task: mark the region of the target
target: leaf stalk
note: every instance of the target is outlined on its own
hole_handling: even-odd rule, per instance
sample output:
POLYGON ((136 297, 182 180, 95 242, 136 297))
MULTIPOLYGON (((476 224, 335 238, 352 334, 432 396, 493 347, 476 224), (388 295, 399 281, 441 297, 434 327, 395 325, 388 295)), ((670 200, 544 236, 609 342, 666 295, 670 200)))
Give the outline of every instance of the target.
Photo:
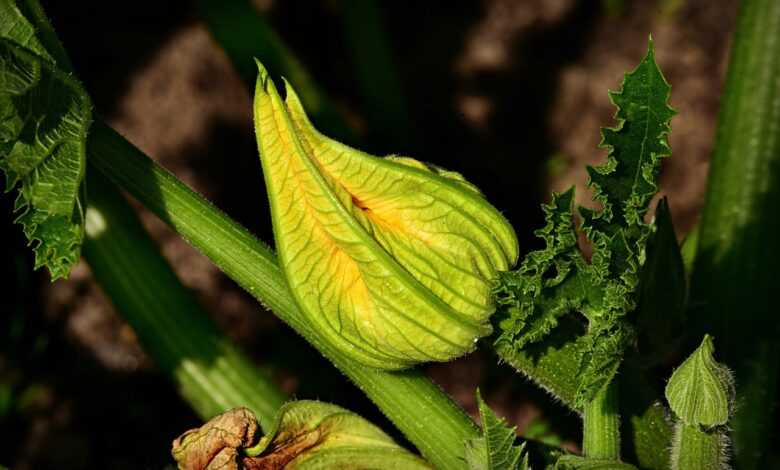
POLYGON ((614 379, 607 387, 597 393, 595 398, 585 406, 583 417, 583 452, 585 456, 590 458, 616 461, 620 460, 620 439, 618 405, 618 385, 614 379))

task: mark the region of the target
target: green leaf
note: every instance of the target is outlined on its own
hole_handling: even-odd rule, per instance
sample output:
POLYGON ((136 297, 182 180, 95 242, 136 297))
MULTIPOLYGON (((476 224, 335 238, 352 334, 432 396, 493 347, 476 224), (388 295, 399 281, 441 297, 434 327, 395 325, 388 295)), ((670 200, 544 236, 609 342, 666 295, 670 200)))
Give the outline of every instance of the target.
POLYGON ((553 194, 551 204, 543 206, 547 223, 545 227, 537 231, 536 235, 545 241, 546 249, 529 253, 518 270, 501 273, 496 289, 497 301, 508 313, 501 321, 500 329, 506 333, 497 338, 496 344, 506 342, 517 349, 544 339, 557 324, 560 316, 577 309, 587 302, 589 296, 599 294, 588 289, 588 281, 580 275, 585 272, 585 263, 578 248, 572 213, 574 189, 561 194, 553 194))
POLYGON ((672 346, 682 338, 687 291, 686 275, 680 248, 675 233, 668 204, 665 198, 660 201, 656 210, 655 219, 656 231, 649 237, 647 249, 647 258, 642 268, 636 322, 639 333, 639 346, 640 352, 650 366, 675 351, 672 346))
POLYGON ((508 427, 503 419, 497 417, 483 400, 478 389, 477 398, 482 428, 482 437, 472 439, 465 441, 466 453, 466 460, 470 470, 528 470, 528 456, 525 450, 525 443, 514 445, 516 434, 515 427, 508 427))
POLYGON ((510 224, 474 187, 457 174, 432 167, 405 157, 377 158, 334 141, 315 131, 293 89, 286 83, 286 97, 283 101, 261 64, 255 97, 255 126, 268 194, 280 263, 294 297, 307 319, 339 348, 366 365, 386 369, 401 369, 424 361, 446 361, 471 351, 479 338, 492 332, 488 319, 495 309, 491 289, 498 272, 511 268, 518 256, 517 240, 510 224))
POLYGON ((670 406, 676 415, 686 424, 690 426, 701 426, 707 428, 726 424, 731 413, 734 399, 734 382, 729 369, 713 360, 714 346, 712 338, 706 334, 701 344, 672 375, 666 387, 665 394, 670 406))
POLYGON ((259 440, 257 422, 251 412, 245 408, 238 408, 219 415, 201 427, 187 431, 173 442, 172 453, 181 470, 222 469, 226 470, 251 469, 321 470, 337 468, 369 468, 378 470, 431 469, 430 465, 399 446, 380 429, 356 414, 334 405, 315 401, 294 401, 286 404, 279 410, 273 429, 259 440))
POLYGON ((83 179, 85 168, 86 135, 91 121, 91 104, 81 85, 70 75, 59 68, 36 35, 38 31, 23 15, 14 2, 2 0, 0 4, 0 70, 0 168, 5 175, 6 191, 18 188, 15 206, 17 220, 35 251, 35 267, 46 266, 54 279, 66 277, 79 258, 84 229, 83 179))
MULTIPOLYGON (((573 189, 553 197, 552 202, 544 207, 547 225, 536 234, 545 241, 545 248, 528 254, 517 271, 502 274, 496 287, 497 301, 503 310, 498 325, 500 333, 495 340, 496 348, 508 362, 517 362, 518 351, 545 340, 563 315, 576 312, 587 325, 582 345, 569 361, 576 361, 578 386, 572 405, 579 410, 611 381, 621 364, 625 348, 633 341, 634 329, 625 316, 636 308, 641 269, 646 257, 646 245, 654 226, 643 221, 650 199, 657 189, 655 181, 662 158, 669 155, 667 140, 670 119, 675 113, 668 105, 669 87, 655 63, 651 41, 647 54, 636 69, 626 75, 620 92, 609 94, 617 109, 617 127, 603 130, 602 146, 610 149, 606 165, 588 169, 595 198, 603 207, 598 210, 580 209, 583 229, 594 250, 589 263, 578 249, 573 213, 573 189)), ((556 390, 556 385, 546 383, 546 388, 556 390)))
POLYGON ((601 147, 609 149, 607 164, 587 168, 596 200, 602 203, 604 209, 594 214, 591 224, 593 229, 610 236, 625 228, 645 227, 643 220, 649 201, 657 190, 656 179, 660 166, 661 159, 671 154, 667 141, 670 120, 676 113, 668 104, 670 88, 655 61, 653 44, 650 40, 646 55, 637 68, 625 76, 620 92, 610 92, 610 98, 618 109, 615 118, 618 123, 616 127, 603 129, 601 147))

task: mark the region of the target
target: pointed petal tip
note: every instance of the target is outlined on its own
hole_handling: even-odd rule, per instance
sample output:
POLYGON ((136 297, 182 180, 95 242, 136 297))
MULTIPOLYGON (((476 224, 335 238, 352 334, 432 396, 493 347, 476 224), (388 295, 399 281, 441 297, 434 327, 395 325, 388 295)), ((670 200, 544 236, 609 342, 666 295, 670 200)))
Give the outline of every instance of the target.
POLYGON ((263 64, 259 59, 255 57, 254 60, 256 65, 258 69, 259 76, 264 77, 268 75, 266 67, 263 64))
POLYGON ((258 89, 263 88, 261 89, 266 90, 269 79, 269 74, 267 69, 259 59, 254 58, 255 63, 258 69, 257 86, 258 89))

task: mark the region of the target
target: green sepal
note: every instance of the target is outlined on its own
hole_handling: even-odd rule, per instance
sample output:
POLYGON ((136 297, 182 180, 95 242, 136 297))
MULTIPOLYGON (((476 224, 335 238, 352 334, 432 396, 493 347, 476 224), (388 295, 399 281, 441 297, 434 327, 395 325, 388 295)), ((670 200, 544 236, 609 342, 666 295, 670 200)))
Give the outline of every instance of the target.
POLYGON ((478 389, 477 392, 477 399, 482 428, 482 437, 470 439, 465 442, 465 457, 470 470, 528 470, 528 455, 525 449, 525 443, 518 445, 514 444, 517 436, 515 427, 508 427, 503 419, 496 416, 482 398, 478 389))
POLYGON ((674 414, 688 426, 699 426, 706 429, 726 424, 733 410, 733 405, 735 394, 734 381, 731 373, 727 367, 715 361, 714 356, 714 344, 712 338, 706 334, 701 344, 673 373, 665 389, 666 398, 674 414))
POLYGON ((642 268, 638 303, 635 322, 638 332, 639 352, 646 367, 654 365, 675 352, 673 346, 682 340, 687 296, 687 280, 681 252, 676 236, 667 200, 664 198, 659 201, 655 215, 655 230, 648 240, 647 258, 642 268))

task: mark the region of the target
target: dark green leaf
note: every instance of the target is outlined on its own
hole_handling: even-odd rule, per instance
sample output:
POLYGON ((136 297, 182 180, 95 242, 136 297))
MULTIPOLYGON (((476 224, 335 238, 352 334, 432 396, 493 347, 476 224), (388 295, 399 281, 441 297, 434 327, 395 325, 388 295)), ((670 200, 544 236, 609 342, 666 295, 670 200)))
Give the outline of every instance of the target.
POLYGON ((656 230, 648 241, 646 262, 642 268, 636 323, 639 334, 639 349, 649 366, 675 350, 671 347, 683 336, 683 324, 687 290, 686 276, 682 257, 673 226, 668 204, 665 198, 660 201, 656 210, 655 220, 656 230))
POLYGON ((37 30, 22 14, 13 1, 1 0, 0 5, 0 83, 0 168, 5 173, 6 191, 18 188, 15 205, 17 220, 34 249, 36 267, 47 266, 53 279, 67 276, 79 258, 84 229, 83 179, 85 168, 86 135, 91 121, 91 104, 81 85, 70 75, 60 70, 36 36, 37 30))
MULTIPOLYGON (((520 367, 517 353, 532 344, 545 340, 563 315, 576 311, 588 325, 577 354, 568 359, 577 362, 577 391, 570 406, 580 409, 613 379, 622 361, 623 353, 635 334, 625 315, 636 309, 641 270, 648 239, 653 232, 653 225, 643 222, 651 198, 656 191, 656 179, 661 159, 669 154, 667 142, 670 120, 674 112, 668 105, 669 87, 656 64, 651 41, 646 56, 635 70, 624 77, 622 91, 609 94, 617 109, 617 127, 603 130, 602 146, 610 150, 605 165, 589 169, 594 197, 602 206, 599 210, 579 209, 583 220, 582 228, 594 248, 590 263, 585 260, 578 247, 572 207, 573 190, 554 196, 551 204, 544 206, 547 225, 536 234, 545 241, 545 248, 528 254, 517 271, 501 275, 496 291, 498 304, 502 311, 497 317, 499 334, 494 342, 503 359, 520 367)), ((556 390, 559 384, 541 383, 546 389, 556 390)), ((568 380, 549 374, 553 381, 568 380)))
POLYGON ((595 199, 603 204, 603 210, 597 213, 592 226, 610 237, 620 230, 644 226, 643 218, 650 200, 657 190, 656 181, 661 159, 671 154, 666 139, 670 131, 669 122, 676 112, 667 104, 670 88, 655 61, 653 44, 651 40, 646 56, 635 70, 625 76, 620 92, 610 92, 610 98, 618 109, 615 117, 618 123, 616 127, 603 129, 601 147, 609 149, 608 162, 601 166, 588 168, 595 199))

